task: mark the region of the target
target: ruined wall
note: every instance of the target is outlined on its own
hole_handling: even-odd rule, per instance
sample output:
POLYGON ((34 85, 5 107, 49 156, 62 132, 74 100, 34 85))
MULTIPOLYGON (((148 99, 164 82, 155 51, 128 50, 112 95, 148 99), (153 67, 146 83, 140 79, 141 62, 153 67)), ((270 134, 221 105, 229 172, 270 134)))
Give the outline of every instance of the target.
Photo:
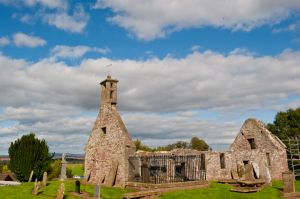
POLYGON ((287 159, 286 151, 285 146, 278 138, 265 128, 263 123, 255 119, 249 119, 245 121, 245 122, 230 148, 233 158, 237 163, 237 164, 244 165, 245 161, 254 162, 258 164, 260 172, 263 176, 265 172, 264 168, 267 164, 271 174, 272 179, 281 179, 282 173, 283 172, 288 170, 287 159), (251 149, 251 138, 256 146, 251 149))
POLYGON ((101 83, 102 86, 100 110, 93 129, 85 149, 85 178, 88 182, 97 184, 105 182, 105 179, 108 178, 111 168, 115 165, 117 165, 117 174, 114 185, 123 187, 128 178, 128 157, 135 152, 135 147, 125 126, 116 108, 116 85, 117 81, 109 77, 101 83))
POLYGON ((235 164, 236 163, 232 160, 232 156, 231 152, 215 152, 209 151, 204 153, 205 154, 206 164, 206 180, 214 180, 227 179, 231 179, 231 169, 236 167, 235 164), (225 161, 224 168, 221 168, 221 160, 220 155, 223 154, 224 154, 225 157, 224 158, 225 161))
MULTIPOLYGON (((242 165, 256 163, 259 168, 260 178, 267 179, 266 168, 269 169, 272 179, 281 179, 282 173, 288 170, 286 150, 285 146, 279 139, 266 129, 263 123, 255 119, 247 119, 245 122, 240 131, 237 135, 229 151, 222 152, 208 151, 198 151, 187 149, 179 149, 168 152, 164 152, 168 155, 178 156, 199 155, 204 155, 205 157, 206 180, 215 180, 237 178, 238 176, 238 165, 242 165), (252 149, 248 139, 252 139, 255 148, 252 149)), ((136 154, 137 157, 146 157, 154 154, 158 155, 163 153, 161 151, 156 153, 146 153, 136 154)), ((174 164, 170 163, 168 166, 168 176, 173 177, 174 164)), ((140 169, 141 163, 138 163, 136 169, 132 171, 132 175, 141 173, 140 169)))

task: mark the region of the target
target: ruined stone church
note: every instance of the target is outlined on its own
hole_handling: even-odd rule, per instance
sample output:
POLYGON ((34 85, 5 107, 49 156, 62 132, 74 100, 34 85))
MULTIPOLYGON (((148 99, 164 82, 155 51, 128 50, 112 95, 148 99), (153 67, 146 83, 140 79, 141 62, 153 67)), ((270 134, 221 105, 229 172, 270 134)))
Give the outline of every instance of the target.
POLYGON ((279 138, 274 135, 265 127, 263 123, 255 119, 247 119, 236 137, 229 150, 224 152, 212 151, 198 151, 186 149, 180 149, 167 152, 136 152, 134 144, 117 110, 117 86, 118 80, 112 79, 109 75, 105 80, 100 83, 101 87, 101 100, 99 113, 85 149, 85 178, 89 183, 102 184, 124 187, 127 182, 142 182, 159 184, 164 183, 189 181, 204 180, 235 179, 242 178, 245 168, 251 169, 253 179, 263 179, 267 181, 274 179, 281 179, 282 172, 288 171, 286 147, 279 138))

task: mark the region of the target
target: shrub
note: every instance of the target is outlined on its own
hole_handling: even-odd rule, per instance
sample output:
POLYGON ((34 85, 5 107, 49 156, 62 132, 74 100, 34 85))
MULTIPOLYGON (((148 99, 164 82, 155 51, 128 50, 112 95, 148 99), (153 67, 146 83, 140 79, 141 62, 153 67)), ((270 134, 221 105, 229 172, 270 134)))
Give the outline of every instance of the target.
POLYGON ((0 161, 0 173, 3 173, 3 169, 4 165, 2 161, 0 161))
POLYGON ((10 145, 9 150, 9 155, 10 159, 9 166, 10 170, 15 173, 18 180, 23 181, 28 181, 29 177, 32 170, 34 171, 33 179, 37 178, 37 179, 41 180, 43 175, 43 171, 47 171, 52 158, 49 153, 49 149, 47 144, 45 140, 40 140, 35 138, 35 134, 31 133, 30 134, 21 136, 21 139, 18 139, 10 145))
POLYGON ((9 166, 5 165, 4 164, 2 172, 4 173, 8 173, 9 171, 8 167, 9 166))
POLYGON ((66 170, 66 174, 68 178, 73 178, 72 169, 67 167, 66 170))
POLYGON ((60 174, 61 170, 61 160, 56 160, 50 165, 49 169, 48 173, 49 173, 48 177, 49 179, 58 178, 60 174))

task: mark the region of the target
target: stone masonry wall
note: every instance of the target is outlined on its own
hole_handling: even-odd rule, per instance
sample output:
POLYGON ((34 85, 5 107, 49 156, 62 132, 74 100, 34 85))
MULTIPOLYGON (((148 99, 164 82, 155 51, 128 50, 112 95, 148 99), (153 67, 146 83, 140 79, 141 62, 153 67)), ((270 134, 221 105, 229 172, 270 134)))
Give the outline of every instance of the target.
POLYGON ((125 126, 115 106, 116 100, 116 85, 114 89, 115 94, 109 96, 113 98, 112 100, 108 99, 107 93, 110 92, 110 85, 117 82, 105 81, 104 82, 105 87, 102 86, 100 111, 85 149, 85 178, 89 183, 99 184, 103 183, 108 176, 112 166, 115 165, 113 162, 117 163, 117 173, 115 181, 115 186, 123 187, 128 178, 128 157, 135 152, 135 147, 125 126))
POLYGON ((272 179, 281 179, 282 173, 288 170, 286 150, 285 145, 275 136, 269 131, 265 127, 263 123, 255 119, 249 119, 245 121, 245 122, 230 148, 230 150, 233 155, 233 159, 239 164, 243 165, 245 161, 253 162, 257 163, 260 169, 260 172, 263 176, 265 171, 263 169, 267 164, 271 174, 272 179), (248 139, 254 139, 255 149, 251 149, 248 139))

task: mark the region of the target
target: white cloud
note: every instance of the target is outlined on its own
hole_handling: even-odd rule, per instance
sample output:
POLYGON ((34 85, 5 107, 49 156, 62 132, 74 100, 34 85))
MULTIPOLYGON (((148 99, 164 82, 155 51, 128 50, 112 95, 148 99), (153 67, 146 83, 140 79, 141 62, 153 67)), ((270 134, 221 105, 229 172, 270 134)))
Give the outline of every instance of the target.
POLYGON ((300 53, 287 50, 277 56, 259 56, 255 57, 250 54, 232 53, 225 55, 210 51, 201 52, 195 52, 181 59, 166 57, 162 59, 152 58, 145 60, 114 60, 105 58, 84 60, 78 67, 70 67, 64 63, 49 59, 44 59, 32 64, 19 60, 11 59, 2 55, 0 57, 0 68, 4 66, 0 75, 1 91, 0 103, 4 106, 19 106, 29 102, 44 102, 64 104, 86 108, 96 107, 98 100, 98 89, 97 84, 106 74, 106 65, 112 64, 112 74, 119 79, 121 88, 119 93, 120 105, 123 110, 134 111, 150 111, 154 112, 161 111, 175 111, 195 109, 232 109, 244 107, 251 109, 257 109, 281 102, 281 100, 291 95, 299 95, 300 73, 300 53))
POLYGON ((5 37, 0 37, 0 46, 5 46, 9 44, 10 42, 9 38, 5 37))
POLYGON ((296 0, 263 0, 250 0, 246 1, 234 0, 227 1, 195 0, 183 1, 163 0, 154 0, 150 1, 142 0, 137 1, 131 0, 125 0, 121 1, 115 0, 98 0, 93 8, 110 8, 114 11, 114 16, 110 17, 109 20, 128 30, 134 34, 140 39, 147 40, 163 37, 172 32, 187 28, 209 26, 225 28, 235 30, 239 30, 248 31, 256 27, 266 24, 272 24, 277 23, 288 17, 291 13, 299 11, 300 7, 300 1, 296 0))
POLYGON ((21 47, 23 46, 28 47, 35 47, 42 46, 46 45, 47 42, 43 39, 39 37, 28 35, 24 33, 18 32, 13 35, 13 41, 16 46, 21 47))
POLYGON ((199 110, 213 111, 226 116, 234 112, 240 111, 246 113, 255 110, 277 110, 282 107, 286 108, 293 107, 299 104, 300 92, 300 52, 287 50, 276 56, 254 56, 239 50, 235 50, 227 55, 211 51, 199 52, 194 52, 183 58, 174 58, 169 56, 161 59, 157 58, 150 58, 146 60, 116 60, 105 58, 83 60, 80 65, 71 67, 63 62, 52 59, 46 59, 31 63, 22 60, 9 58, 0 53, 0 101, 2 112, 0 118, 0 150, 4 152, 8 149, 6 141, 15 139, 20 134, 35 131, 38 135, 47 139, 52 149, 63 151, 81 153, 97 114, 99 101, 99 83, 106 75, 106 65, 112 64, 112 76, 119 79, 118 90, 118 106, 122 113, 125 122, 130 132, 134 138, 140 138, 148 144, 162 143, 169 143, 179 140, 189 140, 193 135, 201 137, 211 144, 227 144, 231 142, 241 125, 239 121, 251 116, 250 114, 243 114, 244 118, 232 123, 233 119, 218 119, 210 121, 196 114, 199 110), (289 96, 293 96, 292 100, 286 103, 289 96), (10 125, 6 121, 16 121, 10 125), (75 148, 70 147, 67 143, 71 143, 75 148))
POLYGON ((66 8, 68 4, 66 0, 25 0, 24 3, 29 6, 34 6, 38 4, 39 4, 46 7, 51 8, 66 8))
POLYGON ((212 121, 208 121, 203 118, 199 118, 195 116, 181 114, 181 112, 179 112, 170 116, 165 116, 160 114, 138 113, 134 113, 124 114, 123 117, 127 127, 131 132, 133 137, 141 139, 141 140, 150 141, 149 144, 153 146, 161 146, 162 142, 170 144, 170 143, 181 140, 188 141, 194 136, 200 137, 206 141, 210 144, 217 144, 221 143, 226 144, 231 144, 239 129, 241 127, 239 123, 235 123, 221 122, 217 123, 212 121))
POLYGON ((72 15, 68 15, 68 13, 64 11, 60 12, 52 13, 51 14, 47 13, 43 16, 43 20, 50 25, 55 26, 55 27, 69 32, 76 33, 82 33, 84 30, 89 20, 89 15, 85 12, 83 7, 81 6, 77 6, 74 11, 72 15))
POLYGON ((105 48, 101 48, 85 46, 79 45, 81 46, 75 46, 57 45, 59 46, 55 46, 51 51, 51 55, 56 58, 60 57, 61 58, 77 58, 81 57, 85 54, 89 52, 94 52, 102 54, 105 54, 109 52, 109 50, 105 48))

